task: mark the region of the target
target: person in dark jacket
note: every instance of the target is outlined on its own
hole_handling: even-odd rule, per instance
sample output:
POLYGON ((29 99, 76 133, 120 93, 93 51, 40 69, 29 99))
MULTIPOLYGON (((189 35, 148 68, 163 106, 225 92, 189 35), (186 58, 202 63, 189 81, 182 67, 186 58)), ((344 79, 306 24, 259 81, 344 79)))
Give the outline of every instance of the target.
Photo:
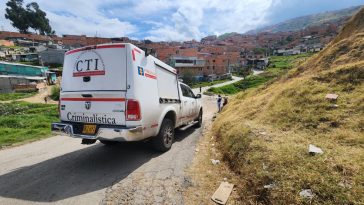
POLYGON ((221 111, 222 105, 222 99, 221 95, 218 95, 217 101, 218 111, 219 113, 221 111))

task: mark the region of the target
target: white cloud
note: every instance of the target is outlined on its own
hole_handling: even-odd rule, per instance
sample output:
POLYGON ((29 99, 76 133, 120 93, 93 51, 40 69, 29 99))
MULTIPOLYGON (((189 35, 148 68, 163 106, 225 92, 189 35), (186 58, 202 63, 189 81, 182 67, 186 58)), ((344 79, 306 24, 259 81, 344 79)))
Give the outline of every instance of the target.
MULTIPOLYGON (((185 0, 181 1, 173 0, 141 0, 137 1, 117 0, 105 0, 101 1, 97 0, 64 0, 60 1, 40 0, 25 0, 25 4, 31 1, 36 1, 42 9, 46 11, 52 27, 56 30, 57 34, 85 34, 93 37, 97 32, 99 36, 107 37, 128 36, 135 36, 137 31, 140 38, 147 38, 154 41, 171 40, 181 41, 194 39, 198 40, 206 35, 217 34, 222 34, 228 32, 244 32, 255 28, 267 23, 270 10, 273 6, 280 2, 280 0, 232 0, 228 1, 220 0, 185 0)), ((9 20, 4 19, 4 8, 0 12, 0 26, 3 26, 5 30, 16 30, 11 27, 9 20)), ((6 0, 0 0, 0 7, 5 8, 6 0)))
MULTIPOLYGON (((110 18, 100 11, 100 7, 104 4, 106 5, 115 3, 119 3, 122 1, 110 0, 101 1, 93 0, 84 1, 80 0, 66 0, 60 1, 38 0, 37 2, 40 6, 42 10, 46 11, 52 27, 58 35, 67 34, 84 34, 90 36, 94 36, 96 35, 104 37, 120 37, 129 35, 137 31, 137 27, 128 22, 120 20, 116 18, 110 18)), ((9 19, 8 21, 4 16, 5 12, 2 8, 0 14, 1 26, 4 21, 4 29, 14 31, 15 29, 11 27, 9 19)), ((5 9, 6 0, 1 0, 0 4, 5 9)), ((33 0, 26 0, 24 3, 25 5, 33 0)))
POLYGON ((105 18, 93 19, 89 19, 76 16, 69 16, 57 15, 51 12, 48 12, 48 16, 51 24, 58 34, 84 34, 90 36, 95 36, 96 34, 100 37, 120 37, 125 36, 132 33, 136 31, 136 27, 130 24, 126 22, 122 22, 115 18, 111 19, 105 18))
POLYGON ((222 34, 228 32, 238 32, 242 33, 260 26, 267 23, 267 17, 269 13, 269 9, 273 6, 277 4, 280 0, 236 0, 232 1, 216 0, 203 0, 197 1, 186 0, 178 2, 178 9, 173 13, 169 24, 157 27, 152 30, 147 38, 157 40, 189 40, 194 39, 198 40, 208 34, 222 34))
POLYGON ((2 9, 0 9, 0 30, 3 31, 15 31, 17 30, 13 28, 9 20, 5 19, 5 15, 6 1, 4 0, 0 0, 0 8, 4 8, 2 9))

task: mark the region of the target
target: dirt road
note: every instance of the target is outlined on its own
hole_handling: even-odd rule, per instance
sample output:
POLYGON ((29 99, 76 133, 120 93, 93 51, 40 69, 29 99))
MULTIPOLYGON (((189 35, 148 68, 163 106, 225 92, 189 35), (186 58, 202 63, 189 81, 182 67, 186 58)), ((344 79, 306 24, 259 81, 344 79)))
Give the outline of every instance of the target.
MULTIPOLYGON (((42 204, 46 203, 59 204, 184 204, 182 196, 183 190, 190 185, 191 181, 185 174, 185 168, 189 166, 194 156, 196 143, 201 136, 203 128, 197 129, 192 128, 182 132, 177 132, 175 142, 171 150, 164 154, 156 153, 150 148, 148 143, 130 143, 113 146, 105 146, 99 143, 90 146, 80 144, 80 140, 62 136, 57 136, 25 145, 0 151, 0 204, 42 204)), ((214 98, 205 96, 202 99, 205 110, 204 121, 210 121, 216 108, 214 98)), ((236 79, 230 83, 240 79, 236 79)))
POLYGON ((19 99, 19 101, 23 101, 33 103, 45 103, 44 100, 45 97, 48 97, 48 101, 47 103, 52 104, 57 104, 58 102, 59 101, 54 101, 49 98, 48 96, 52 93, 51 92, 52 86, 47 86, 46 89, 39 93, 31 97, 27 98, 19 99))

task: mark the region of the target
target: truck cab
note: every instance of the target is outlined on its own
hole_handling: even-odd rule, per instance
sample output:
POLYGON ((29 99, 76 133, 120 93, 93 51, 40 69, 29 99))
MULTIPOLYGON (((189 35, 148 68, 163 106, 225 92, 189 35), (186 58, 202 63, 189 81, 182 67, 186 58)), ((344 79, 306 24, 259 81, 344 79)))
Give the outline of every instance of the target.
POLYGON ((60 122, 52 122, 52 131, 64 133, 72 137, 81 138, 84 144, 91 144, 98 140, 105 144, 112 144, 119 141, 138 141, 148 139, 152 141, 157 150, 166 151, 171 148, 174 136, 174 129, 183 126, 194 124, 198 127, 202 122, 202 108, 200 100, 201 94, 195 95, 187 85, 179 82, 176 70, 153 56, 145 54, 143 50, 131 44, 104 44, 85 47, 66 52, 62 77, 59 106, 60 122))

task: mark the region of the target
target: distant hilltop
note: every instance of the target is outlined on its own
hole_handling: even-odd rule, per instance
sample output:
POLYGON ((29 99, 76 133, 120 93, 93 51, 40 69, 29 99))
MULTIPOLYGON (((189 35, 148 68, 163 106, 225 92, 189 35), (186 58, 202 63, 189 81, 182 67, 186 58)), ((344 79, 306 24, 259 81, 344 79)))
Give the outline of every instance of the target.
POLYGON ((272 33, 281 32, 298 31, 310 27, 320 26, 322 25, 332 23, 341 25, 352 16, 359 11, 362 6, 356 6, 340 10, 332 11, 321 13, 310 15, 294 18, 277 24, 257 29, 249 31, 245 34, 255 34, 263 32, 274 32, 272 33))

